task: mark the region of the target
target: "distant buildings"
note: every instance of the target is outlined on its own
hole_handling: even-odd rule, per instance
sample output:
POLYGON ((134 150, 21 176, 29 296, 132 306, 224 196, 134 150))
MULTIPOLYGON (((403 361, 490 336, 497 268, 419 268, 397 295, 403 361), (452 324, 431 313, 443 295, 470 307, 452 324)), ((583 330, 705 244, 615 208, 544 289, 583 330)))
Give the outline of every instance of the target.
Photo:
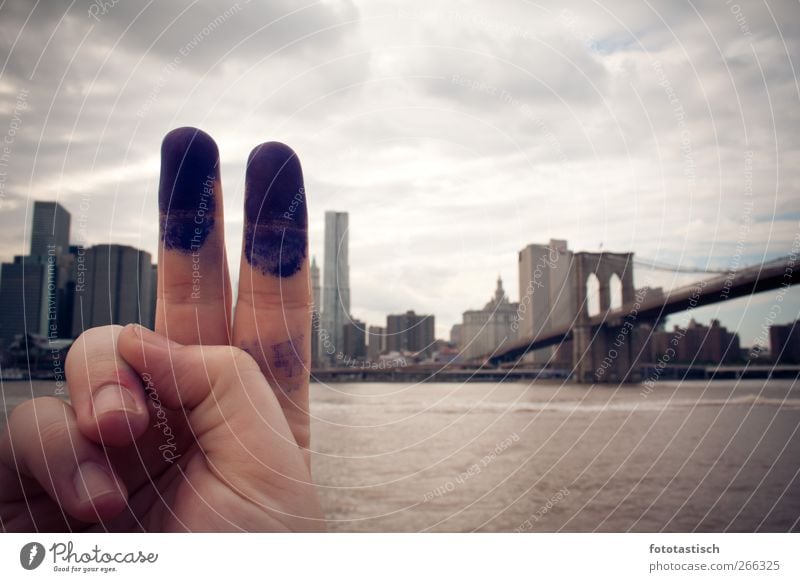
POLYGON ((519 308, 519 304, 509 302, 502 285, 502 279, 498 277, 495 294, 481 310, 469 310, 464 312, 462 324, 455 334, 459 336, 460 358, 467 359, 482 356, 492 353, 495 349, 516 339, 517 335, 515 323, 519 308))
POLYGON ((773 361, 780 364, 796 364, 800 363, 800 320, 783 325, 773 325, 770 329, 770 355, 773 361))
POLYGON ((75 338, 87 328, 114 323, 123 324, 136 322, 152 327, 155 313, 156 267, 151 264, 149 253, 122 245, 100 245, 93 247, 69 246, 71 216, 59 203, 35 201, 34 205, 30 255, 15 257, 12 263, 4 263, 0 271, 0 338, 7 347, 18 336, 41 336, 50 340, 75 338))
POLYGON ((705 326, 692 319, 685 329, 675 325, 673 331, 653 331, 646 340, 647 344, 645 351, 650 357, 650 362, 666 361, 674 363, 716 364, 731 364, 740 361, 740 343, 738 334, 730 332, 715 319, 711 321, 711 327, 705 326))
POLYGON ((344 327, 350 320, 349 250, 348 239, 348 214, 344 212, 326 211, 325 216, 325 238, 323 276, 321 326, 330 344, 334 347, 333 354, 328 354, 331 358, 335 357, 336 352, 342 353, 344 344, 344 327))
POLYGON ((387 351, 400 353, 409 352, 417 353, 421 356, 431 356, 435 339, 435 321, 433 315, 418 315, 412 310, 405 313, 387 316, 387 351))

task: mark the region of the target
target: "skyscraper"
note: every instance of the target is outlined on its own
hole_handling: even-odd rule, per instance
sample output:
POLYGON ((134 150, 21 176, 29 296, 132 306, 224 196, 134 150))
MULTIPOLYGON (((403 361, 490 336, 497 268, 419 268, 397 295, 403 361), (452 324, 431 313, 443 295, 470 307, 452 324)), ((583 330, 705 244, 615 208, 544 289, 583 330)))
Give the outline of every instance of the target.
MULTIPOLYGON (((573 253, 568 248, 567 241, 563 240, 551 239, 547 245, 531 244, 519 252, 519 287, 520 297, 518 329, 518 338, 533 337, 570 323, 575 316, 576 308, 574 294, 574 282, 573 253)), ((534 351, 529 357, 529 361, 542 364, 552 360, 555 348, 549 347, 534 351)), ((569 348, 564 351, 569 354, 569 348)))
POLYGON ((398 352, 415 352, 422 356, 428 356, 433 350, 433 345, 435 338, 435 320, 433 315, 418 315, 412 310, 402 314, 387 315, 387 350, 398 352))
POLYGON ((323 304, 322 315, 322 325, 336 351, 340 353, 344 350, 344 325, 349 322, 350 304, 348 230, 348 214, 344 212, 329 211, 325 212, 325 238, 322 297, 323 304))
POLYGON ((365 324, 360 320, 352 319, 343 326, 343 355, 348 361, 357 360, 363 360, 366 356, 366 333, 365 324))
POLYGON ((113 324, 139 323, 151 326, 153 319, 152 277, 154 273, 149 253, 132 247, 112 244, 113 245, 97 245, 86 250, 81 271, 75 273, 73 325, 72 333, 74 337, 92 327, 113 324))
POLYGON ((69 250, 70 214, 58 202, 34 201, 30 256, 15 256, 14 262, 3 264, 0 283, 0 336, 7 344, 17 335, 24 334, 44 335, 51 339, 69 336, 71 309, 69 303, 69 273, 71 266, 71 256, 69 250))
POLYGON ((49 201, 34 201, 31 242, 31 256, 45 257, 49 254, 61 255, 67 253, 69 248, 70 225, 71 219, 70 213, 57 202, 49 201), (56 247, 54 253, 52 247, 56 247))
POLYGON ((2 268, 0 294, 0 336, 6 345, 18 334, 46 334, 48 297, 47 288, 46 265, 39 257, 23 256, 16 256, 13 263, 3 263, 2 268))
POLYGON ((316 263, 316 258, 312 257, 310 272, 313 304, 312 307, 312 325, 311 348, 311 366, 319 366, 319 356, 320 336, 319 332, 320 320, 321 298, 320 275, 319 269, 316 263))
POLYGON ((369 326, 368 331, 368 359, 371 361, 378 361, 381 355, 387 350, 386 329, 380 326, 369 326))

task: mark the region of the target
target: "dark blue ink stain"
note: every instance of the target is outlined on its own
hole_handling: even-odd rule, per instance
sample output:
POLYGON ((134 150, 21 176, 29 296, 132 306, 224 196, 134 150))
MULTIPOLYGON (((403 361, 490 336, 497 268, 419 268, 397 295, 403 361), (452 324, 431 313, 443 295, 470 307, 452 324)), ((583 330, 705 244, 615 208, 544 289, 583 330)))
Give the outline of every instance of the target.
POLYGON ((279 390, 285 393, 292 393, 304 385, 304 372, 310 371, 304 340, 305 334, 300 334, 298 336, 271 346, 271 361, 268 361, 267 355, 261 345, 260 339, 241 343, 239 347, 254 358, 274 390, 279 390))
POLYGON ((307 206, 301 165, 295 152, 286 145, 276 142, 267 142, 256 147, 251 153, 248 160, 245 194, 245 255, 250 265, 263 273, 284 278, 292 276, 301 269, 307 253, 307 206))
POLYGON ((216 185, 219 181, 219 155, 217 145, 209 135, 199 129, 191 127, 183 127, 171 131, 163 139, 161 151, 161 172, 159 188, 160 234, 166 248, 188 253, 199 250, 215 227, 216 185))

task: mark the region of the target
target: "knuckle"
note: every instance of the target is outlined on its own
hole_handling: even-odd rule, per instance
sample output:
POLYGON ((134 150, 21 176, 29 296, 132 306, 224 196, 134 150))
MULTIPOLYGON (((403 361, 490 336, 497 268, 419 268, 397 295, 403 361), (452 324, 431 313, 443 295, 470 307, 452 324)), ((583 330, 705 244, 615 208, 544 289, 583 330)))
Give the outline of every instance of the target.
POLYGON ((118 325, 109 325, 89 329, 83 332, 73 343, 67 355, 65 364, 68 374, 87 367, 87 362, 91 361, 93 370, 98 361, 106 365, 110 362, 116 369, 116 349, 117 339, 123 328, 118 325))
POLYGON ((69 441, 69 428, 65 421, 52 421, 40 425, 38 431, 38 442, 45 453, 55 449, 60 449, 62 444, 69 441))
POLYGON ((62 442, 69 430, 67 416, 60 414, 55 415, 51 412, 56 409, 62 409, 68 406, 64 401, 54 397, 40 397, 23 402, 15 408, 10 417, 8 429, 11 434, 22 436, 29 433, 34 428, 38 436, 34 441, 24 439, 24 445, 40 445, 45 450, 56 443, 62 442))

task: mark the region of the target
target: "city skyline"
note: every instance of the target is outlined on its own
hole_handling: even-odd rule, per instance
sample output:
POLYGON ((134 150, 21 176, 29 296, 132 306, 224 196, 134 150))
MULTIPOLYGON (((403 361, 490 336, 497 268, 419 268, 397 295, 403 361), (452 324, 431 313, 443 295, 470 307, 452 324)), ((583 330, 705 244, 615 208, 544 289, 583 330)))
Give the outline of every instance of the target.
MULTIPOLYGON (((667 321, 668 326, 678 325, 686 327, 692 317, 699 322, 709 323, 717 319, 733 332, 739 334, 743 346, 752 346, 755 340, 766 342, 763 326, 768 319, 770 324, 788 324, 796 320, 800 314, 800 289, 792 287, 781 295, 782 308, 776 317, 769 317, 768 311, 773 308, 775 291, 769 291, 743 298, 733 299, 728 302, 697 308, 692 314, 682 313, 671 316, 667 321), (742 306, 749 306, 742 316, 742 306)), ((403 313, 408 310, 415 310, 425 313, 434 313, 437 319, 435 333, 435 338, 444 339, 449 338, 451 326, 461 323, 463 312, 478 309, 485 300, 476 302, 472 305, 455 303, 452 310, 456 312, 452 320, 446 319, 429 306, 422 304, 399 303, 382 312, 367 308, 360 304, 350 305, 351 286, 347 285, 344 294, 350 312, 340 314, 346 324, 351 316, 366 323, 367 328, 374 325, 386 326, 386 316, 396 313, 403 313)), ((568 249, 568 241, 564 239, 551 239, 549 243, 545 241, 526 243, 516 254, 522 255, 532 249, 538 249, 539 254, 529 260, 531 275, 536 267, 536 259, 546 258, 548 245, 556 244, 561 252, 566 254, 566 260, 552 264, 543 269, 544 277, 549 281, 550 277, 563 277, 573 251, 568 249)), ((339 216, 335 221, 344 221, 344 226, 338 225, 331 237, 331 243, 339 247, 344 236, 346 272, 348 283, 351 277, 349 259, 350 235, 349 212, 333 211, 325 211, 324 216, 339 216)), ((495 271, 500 278, 507 282, 513 281, 506 287, 516 289, 520 287, 515 283, 519 281, 517 265, 510 270, 508 265, 496 265, 495 271)), ((117 242, 101 243, 88 243, 86 239, 85 225, 79 225, 81 229, 77 235, 82 242, 76 246, 73 240, 69 240, 69 246, 87 249, 94 247, 110 246, 126 246, 117 242)), ((675 287, 713 276, 713 273, 706 275, 695 273, 674 273, 672 279, 676 282, 675 287)), ((333 329, 340 327, 325 321, 325 284, 321 279, 320 324, 333 329)), ((566 294, 559 302, 550 318, 549 326, 563 318, 563 305, 571 300, 566 294)), ((544 304, 542 296, 535 296, 531 299, 536 301, 540 312, 544 309, 550 315, 551 306, 544 304)), ((523 289, 519 289, 519 294, 506 293, 508 300, 517 304, 525 295, 523 289)), ((598 309, 597 298, 590 290, 588 309, 594 313, 598 309)), ((326 246, 322 244, 319 248, 311 249, 310 255, 316 259, 317 255, 325 257, 326 246)), ((535 329, 530 322, 523 317, 520 323, 521 331, 526 330, 535 333, 535 329)), ((45 244, 44 239, 37 243, 33 241, 35 234, 29 234, 28 249, 45 244)), ((479 288, 468 290, 475 296, 485 297, 487 290, 479 288)), ((35 204, 49 207, 61 204, 53 201, 35 201, 35 204)), ((38 232, 32 212, 31 229, 25 228, 29 233, 38 232)), ((635 275, 638 280, 639 271, 647 269, 638 262, 635 275)), ((339 303, 345 298, 333 299, 342 293, 331 294, 333 303, 339 303)), ((800 238, 793 248, 796 254, 800 249, 800 238)), ((363 273, 363 268, 355 265, 353 271, 363 273)), ((740 264, 733 272, 741 271, 746 265, 740 264)), ((328 277, 335 282, 335 273, 329 272, 328 277)), ((323 258, 320 271, 324 271, 326 262, 323 258)), ((553 284, 559 286, 563 280, 559 279, 553 284)), ((343 337, 339 337, 337 344, 343 344, 343 337)), ((648 286, 635 282, 636 287, 648 286)), ((237 284, 237 278, 234 274, 233 283, 237 284)), ((66 229, 74 235, 76 230, 66 229)), ((361 295, 356 288, 356 298, 361 295)), ((336 283, 329 283, 336 289, 336 283)), ((311 215, 308 222, 313 222, 311 215)), ((337 252, 332 250, 334 257, 337 252)))
MULTIPOLYGON (((291 144, 302 160, 309 199, 311 252, 321 258, 325 208, 349 210, 353 315, 369 323, 386 313, 410 309, 437 314, 437 335, 443 338, 465 309, 479 309, 499 272, 516 301, 516 253, 527 244, 566 238, 575 250, 609 249, 672 264, 724 269, 787 254, 798 232, 797 194, 800 180, 796 81, 787 73, 800 44, 790 1, 744 11, 745 31, 726 3, 706 3, 698 11, 676 3, 583 5, 564 2, 555 9, 521 3, 489 8, 478 2, 423 3, 355 0, 314 5, 312 19, 287 18, 281 35, 268 24, 288 10, 286 2, 240 4, 234 12, 226 2, 206 2, 185 12, 170 4, 138 14, 133 4, 119 3, 97 24, 77 5, 67 11, 15 2, 5 7, 1 38, 10 55, 0 91, 8 101, 14 140, 2 157, 0 240, 4 260, 26 252, 22 224, 29 228, 31 199, 57 199, 82 222, 87 244, 117 242, 155 253, 157 242, 156 200, 159 144, 166 131, 182 125, 198 126, 216 137, 224 176, 229 257, 240 253, 244 166, 252 144, 271 139, 291 144), (284 46, 284 40, 319 30, 311 42, 284 46), (164 19, 175 19, 168 36, 155 35, 164 19), (208 24, 221 17, 213 31, 187 47, 208 24), (237 43, 248 31, 255 45, 237 43), (624 11, 626 27, 615 16, 624 11)), ((741 333, 744 345, 755 338, 775 299, 768 293, 698 313, 706 322, 715 317, 741 333)), ((636 285, 669 287, 695 279, 639 268, 636 285)), ((800 291, 789 292, 780 317, 787 321, 800 310, 800 291)))

